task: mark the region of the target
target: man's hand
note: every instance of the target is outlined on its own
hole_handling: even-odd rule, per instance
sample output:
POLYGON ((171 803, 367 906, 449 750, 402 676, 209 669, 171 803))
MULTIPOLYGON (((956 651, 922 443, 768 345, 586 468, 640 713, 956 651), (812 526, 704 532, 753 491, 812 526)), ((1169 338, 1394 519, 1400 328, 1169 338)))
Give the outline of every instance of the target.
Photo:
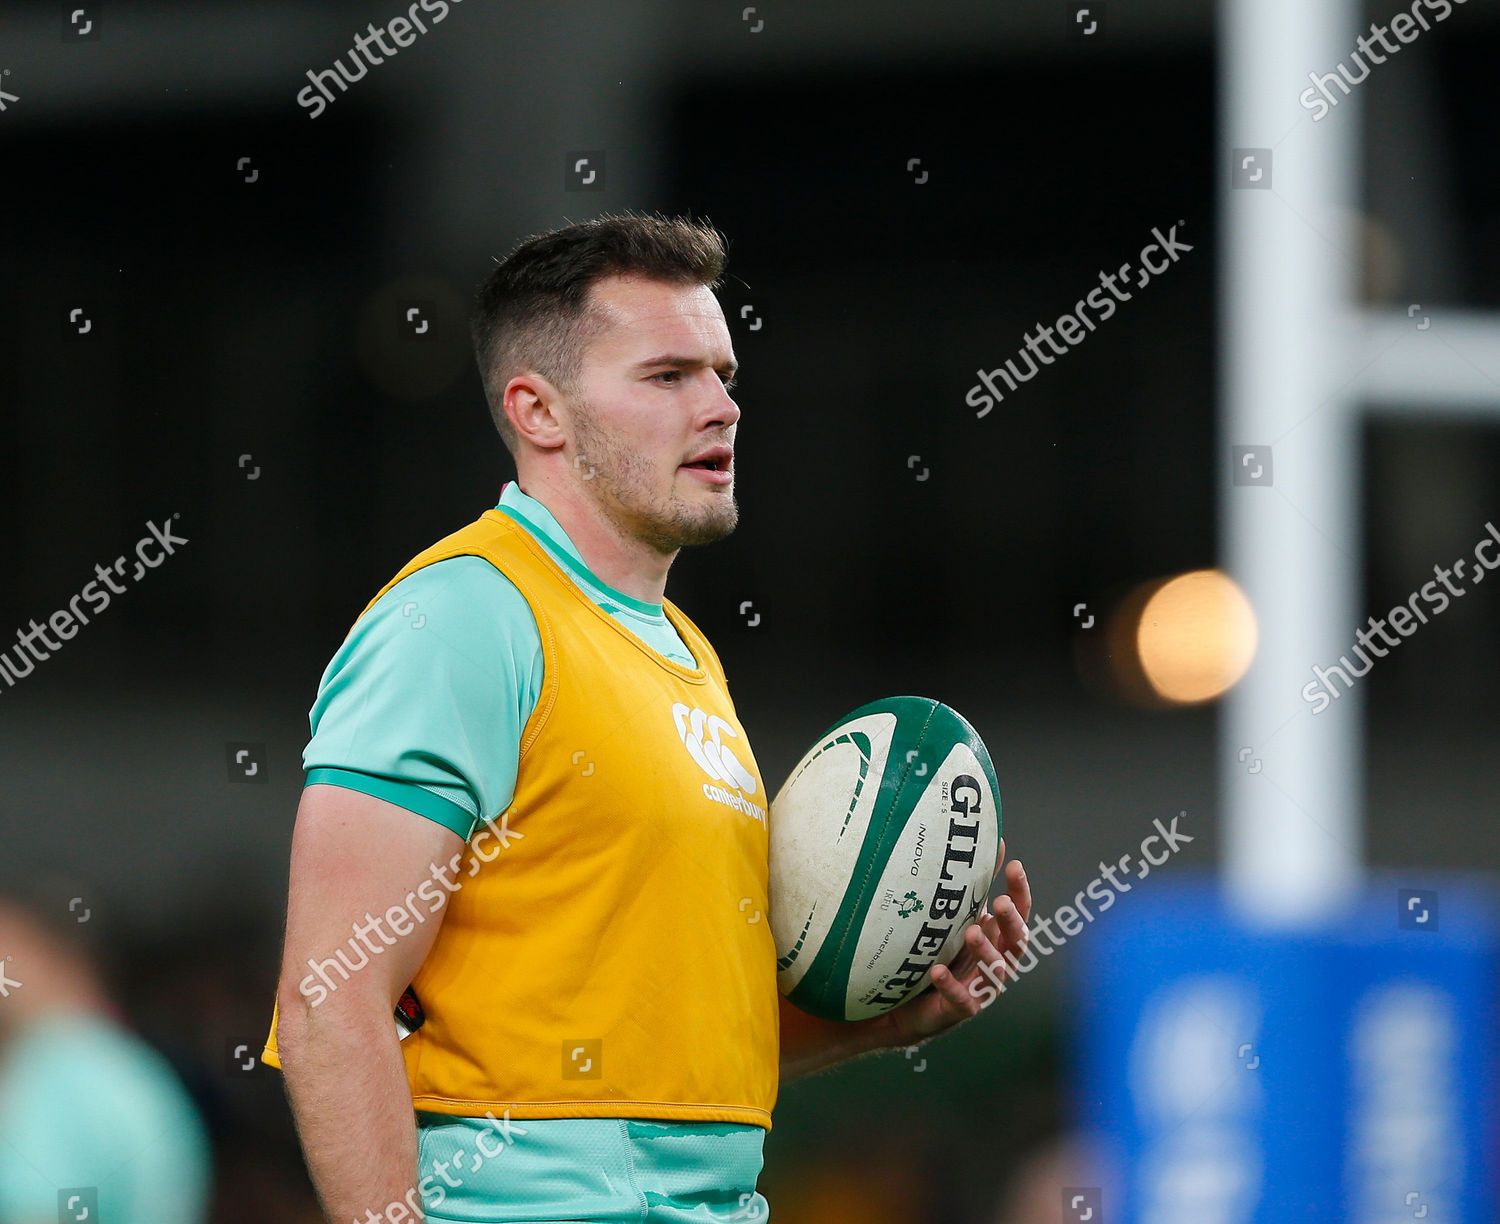
POLYGON ((1012 965, 1022 954, 1030 934, 1026 926, 1032 905, 1029 883, 1020 861, 1005 864, 1005 841, 1000 840, 996 877, 1004 876, 1006 891, 995 901, 993 913, 986 903, 979 921, 966 928, 963 948, 949 966, 936 965, 931 969, 932 988, 880 1017, 888 1027, 887 1041, 890 1046, 906 1046, 934 1036, 978 1014, 982 1005, 969 988, 982 974, 981 965, 989 965, 997 978, 1003 979, 1002 957, 1010 956, 1012 965))
POLYGON ((1000 840, 996 877, 1005 876, 1006 892, 995 902, 993 914, 986 904, 979 920, 965 929, 965 945, 950 966, 934 966, 932 973, 934 988, 882 1015, 851 1022, 821 1020, 797 1009, 784 996, 780 998, 781 1079, 786 1082, 845 1061, 885 1049, 908 1046, 936 1035, 978 1013, 982 1005, 969 988, 982 974, 980 965, 990 964, 998 979, 1004 972, 999 963, 1003 954, 1019 958, 1030 936, 1026 926, 1032 906, 1029 884, 1020 861, 1005 864, 1005 842, 1000 840))

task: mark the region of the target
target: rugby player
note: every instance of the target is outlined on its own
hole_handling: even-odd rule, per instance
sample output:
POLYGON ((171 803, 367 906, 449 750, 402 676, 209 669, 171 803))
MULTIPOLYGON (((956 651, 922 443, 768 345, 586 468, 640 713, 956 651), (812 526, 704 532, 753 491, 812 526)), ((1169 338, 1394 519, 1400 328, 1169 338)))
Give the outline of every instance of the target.
POLYGON ((715 651, 690 618, 664 595, 669 569, 682 548, 710 544, 735 530, 736 356, 716 292, 726 259, 722 236, 702 222, 625 214, 573 225, 526 240, 492 271, 478 293, 472 333, 492 417, 517 469, 494 507, 413 558, 374 596, 329 664, 311 713, 306 779, 294 827, 284 959, 265 1060, 282 1069, 312 1180, 333 1221, 766 1221, 770 1210, 755 1187, 779 1083, 864 1053, 913 1045, 977 1014, 977 974, 1024 947, 1031 895, 1019 862, 1005 869, 1005 891, 966 932, 967 946, 950 967, 933 967, 934 989, 871 1021, 832 1024, 801 1013, 781 1000, 767 922, 767 791, 715 651))

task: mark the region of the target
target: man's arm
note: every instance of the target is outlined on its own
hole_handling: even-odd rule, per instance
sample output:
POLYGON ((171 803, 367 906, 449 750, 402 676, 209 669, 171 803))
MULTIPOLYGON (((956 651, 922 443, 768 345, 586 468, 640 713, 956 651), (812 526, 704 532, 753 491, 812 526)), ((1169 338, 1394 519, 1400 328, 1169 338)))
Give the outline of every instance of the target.
POLYGON ((1019 860, 1005 865, 1005 842, 1000 841, 996 875, 1005 881, 1006 892, 983 910, 979 921, 966 928, 964 946, 950 965, 933 969, 933 987, 889 1012, 864 1020, 852 1022, 826 1021, 803 1012, 780 997, 782 1083, 876 1050, 916 1045, 973 1017, 987 1004, 979 1002, 987 981, 979 965, 984 964, 996 970, 1004 959, 1014 969, 1030 937, 1026 925, 1032 906, 1029 881, 1019 860))
POLYGON ((416 1187, 417 1149, 412 1102, 393 1018, 394 1005, 428 955, 445 911, 417 901, 425 919, 389 946, 370 930, 368 919, 401 904, 464 848, 462 838, 442 825, 385 801, 336 785, 311 785, 302 791, 292 844, 286 941, 278 990, 278 1051, 295 1121, 313 1183, 329 1217, 337 1222, 381 1219, 388 1204, 400 1202, 412 1212, 396 1219, 423 1219, 416 1187), (309 975, 309 963, 330 960, 340 949, 351 963, 369 959, 315 1006, 297 985, 309 975), (367 932, 364 941, 355 938, 355 923, 367 932))
POLYGON ((828 1021, 802 1011, 781 995, 779 999, 780 1017, 780 1077, 782 1084, 864 1054, 891 1047, 890 1032, 883 1015, 855 1022, 828 1021))

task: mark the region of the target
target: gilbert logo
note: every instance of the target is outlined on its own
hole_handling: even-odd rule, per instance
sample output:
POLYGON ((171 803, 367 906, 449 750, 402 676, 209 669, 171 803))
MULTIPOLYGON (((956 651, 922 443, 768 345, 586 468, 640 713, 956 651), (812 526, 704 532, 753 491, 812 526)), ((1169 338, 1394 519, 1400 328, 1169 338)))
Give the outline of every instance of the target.
POLYGON ((671 707, 676 729, 688 752, 701 768, 716 782, 725 782, 750 795, 757 791, 757 780, 738 760, 730 747, 721 741, 721 734, 738 739, 740 735, 733 726, 720 717, 707 715, 703 710, 677 702, 671 707))

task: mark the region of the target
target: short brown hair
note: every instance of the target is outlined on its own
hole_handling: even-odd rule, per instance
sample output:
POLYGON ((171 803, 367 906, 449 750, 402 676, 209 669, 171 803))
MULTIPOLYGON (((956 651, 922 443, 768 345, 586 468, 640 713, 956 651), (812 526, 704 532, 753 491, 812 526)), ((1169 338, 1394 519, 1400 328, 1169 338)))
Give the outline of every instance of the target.
POLYGON ((588 293, 595 282, 613 275, 638 275, 670 283, 718 288, 727 259, 724 236, 704 220, 626 213, 570 225, 526 239, 497 264, 476 293, 470 331, 493 422, 509 450, 515 454, 518 440, 503 408, 503 393, 510 379, 527 370, 538 372, 568 394, 575 388, 585 348, 602 320, 588 310, 588 293))

